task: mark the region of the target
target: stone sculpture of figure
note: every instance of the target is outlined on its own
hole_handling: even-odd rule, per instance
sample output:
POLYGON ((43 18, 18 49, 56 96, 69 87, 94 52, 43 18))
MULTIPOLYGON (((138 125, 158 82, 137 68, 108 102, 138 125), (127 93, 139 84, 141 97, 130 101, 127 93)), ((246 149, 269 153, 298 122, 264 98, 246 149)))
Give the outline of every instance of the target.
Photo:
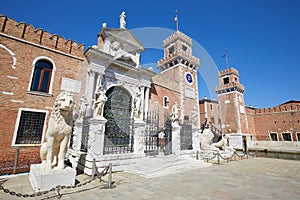
POLYGON ((86 113, 87 108, 88 104, 88 102, 85 96, 84 95, 80 98, 79 103, 78 114, 78 118, 76 119, 81 120, 82 120, 86 113))
POLYGON ((120 28, 121 28, 125 29, 126 27, 126 18, 125 11, 123 11, 120 16, 120 28))
POLYGON ((42 163, 42 168, 48 170, 52 169, 53 166, 57 165, 57 169, 64 169, 64 158, 67 152, 68 146, 69 138, 72 132, 73 120, 73 114, 74 98, 72 94, 67 92, 61 92, 57 97, 55 101, 51 115, 48 124, 48 128, 46 134, 46 142, 43 143, 40 150, 40 154, 42 163))
POLYGON ((170 116, 172 123, 176 123, 177 122, 178 124, 178 116, 179 118, 178 107, 177 103, 176 101, 172 108, 172 114, 171 112, 170 116))
POLYGON ((103 90, 103 88, 101 84, 96 91, 95 94, 95 99, 93 107, 94 112, 93 113, 93 117, 103 117, 104 106, 107 100, 107 98, 103 90))
POLYGON ((133 102, 133 107, 134 117, 135 119, 139 119, 143 118, 141 116, 142 112, 141 107, 142 96, 141 91, 141 87, 138 87, 135 92, 135 96, 133 102))

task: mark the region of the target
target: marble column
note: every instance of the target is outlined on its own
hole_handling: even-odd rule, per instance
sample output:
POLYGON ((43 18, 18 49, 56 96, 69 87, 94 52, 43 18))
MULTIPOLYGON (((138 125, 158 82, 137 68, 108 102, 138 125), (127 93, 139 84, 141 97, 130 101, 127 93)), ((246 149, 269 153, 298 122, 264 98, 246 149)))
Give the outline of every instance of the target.
POLYGON ((86 90, 86 94, 87 100, 89 104, 87 110, 87 114, 85 115, 89 116, 92 116, 92 112, 93 102, 95 87, 95 79, 96 73, 94 71, 90 70, 88 73, 88 81, 86 90))
POLYGON ((141 120, 138 120, 134 122, 134 142, 133 149, 134 153, 139 154, 145 153, 144 152, 144 142, 143 144, 145 133, 145 122, 141 120))
POLYGON ((144 115, 145 117, 143 118, 147 118, 148 117, 147 114, 148 116, 149 104, 149 96, 150 88, 148 87, 146 87, 145 94, 145 100, 144 115))
POLYGON ((180 155, 181 148, 180 145, 180 131, 181 127, 177 124, 179 123, 173 123, 172 126, 172 154, 176 155, 180 155))
POLYGON ((143 86, 141 86, 141 109, 142 113, 141 114, 141 118, 144 119, 143 117, 144 115, 144 109, 145 95, 145 89, 144 91, 145 87, 143 86))
POLYGON ((104 149, 104 143, 105 129, 105 125, 107 121, 105 118, 101 117, 99 118, 91 118, 89 121, 89 128, 88 147, 88 156, 95 158, 95 157, 103 155, 104 149))

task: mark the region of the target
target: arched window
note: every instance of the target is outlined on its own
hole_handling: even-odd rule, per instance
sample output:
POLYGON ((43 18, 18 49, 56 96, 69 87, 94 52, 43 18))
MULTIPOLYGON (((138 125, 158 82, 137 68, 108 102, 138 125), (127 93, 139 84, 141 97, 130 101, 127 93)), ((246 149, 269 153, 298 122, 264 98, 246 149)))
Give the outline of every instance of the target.
POLYGON ((49 93, 49 91, 51 80, 52 75, 53 67, 52 63, 47 60, 45 60, 41 59, 43 60, 39 60, 35 63, 30 90, 33 91, 48 93, 49 93))

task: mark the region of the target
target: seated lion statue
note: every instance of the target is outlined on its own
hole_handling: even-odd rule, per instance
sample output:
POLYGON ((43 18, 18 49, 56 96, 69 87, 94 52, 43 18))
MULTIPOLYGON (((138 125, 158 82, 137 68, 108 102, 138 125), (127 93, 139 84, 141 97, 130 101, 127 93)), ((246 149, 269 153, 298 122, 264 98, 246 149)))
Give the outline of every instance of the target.
POLYGON ((56 166, 57 169, 64 169, 64 158, 67 152, 68 146, 69 138, 72 132, 73 118, 74 96, 70 93, 62 91, 57 97, 55 101, 51 115, 48 124, 46 135, 46 142, 43 143, 40 150, 40 155, 42 163, 42 169, 49 170, 56 166))

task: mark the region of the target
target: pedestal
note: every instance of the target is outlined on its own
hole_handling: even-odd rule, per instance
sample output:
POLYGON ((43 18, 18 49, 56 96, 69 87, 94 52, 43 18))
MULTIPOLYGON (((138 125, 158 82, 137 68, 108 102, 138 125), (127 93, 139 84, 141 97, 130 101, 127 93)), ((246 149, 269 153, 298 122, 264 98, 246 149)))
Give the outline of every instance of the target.
POLYGON ((193 145, 192 143, 193 149, 194 150, 200 150, 200 134, 199 129, 192 129, 192 139, 193 145))
POLYGON ((73 136, 73 143, 72 148, 73 148, 75 152, 79 152, 81 148, 82 133, 83 121, 84 120, 76 120, 74 124, 75 124, 73 136))
POLYGON ((43 170, 40 164, 33 164, 35 165, 31 165, 30 170, 29 179, 32 187, 35 192, 51 190, 49 189, 54 188, 59 185, 64 186, 74 186, 75 184, 76 170, 69 167, 68 167, 64 169, 60 169, 54 170, 56 169, 48 170, 43 170))
POLYGON ((135 153, 139 154, 144 152, 144 144, 143 142, 145 134, 145 122, 141 120, 139 120, 134 122, 134 146, 133 144, 134 153, 135 153))
POLYGON ((172 126, 172 154, 176 155, 180 155, 180 149, 181 151, 180 142, 180 131, 181 127, 176 123, 173 123, 172 126))
POLYGON ((99 118, 91 118, 89 121, 89 128, 88 147, 88 155, 92 156, 92 157, 96 156, 103 155, 104 147, 105 125, 107 121, 105 118, 101 117, 99 118))

